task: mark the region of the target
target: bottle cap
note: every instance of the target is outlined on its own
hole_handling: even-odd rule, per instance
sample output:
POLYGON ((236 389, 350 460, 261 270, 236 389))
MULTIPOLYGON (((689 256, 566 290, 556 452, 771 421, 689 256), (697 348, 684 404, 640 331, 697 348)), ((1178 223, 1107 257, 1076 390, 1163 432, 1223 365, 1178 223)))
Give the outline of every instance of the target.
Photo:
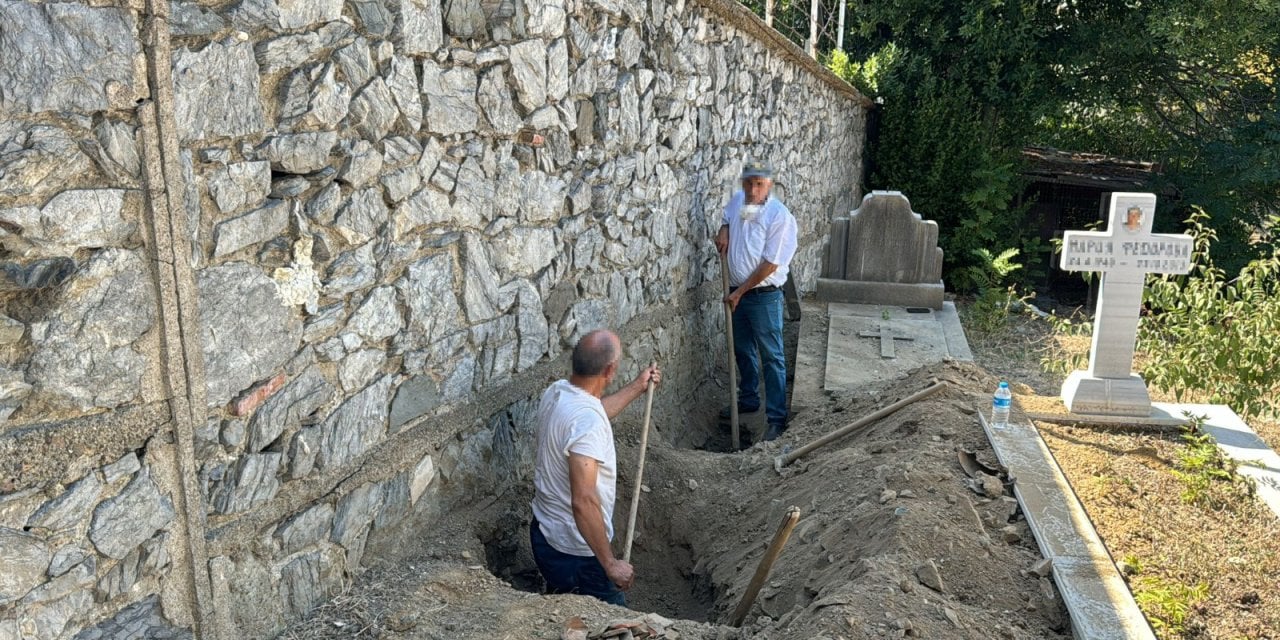
POLYGON ((1004 388, 1008 387, 1008 383, 1004 381, 1002 381, 999 383, 999 387, 1004 388))

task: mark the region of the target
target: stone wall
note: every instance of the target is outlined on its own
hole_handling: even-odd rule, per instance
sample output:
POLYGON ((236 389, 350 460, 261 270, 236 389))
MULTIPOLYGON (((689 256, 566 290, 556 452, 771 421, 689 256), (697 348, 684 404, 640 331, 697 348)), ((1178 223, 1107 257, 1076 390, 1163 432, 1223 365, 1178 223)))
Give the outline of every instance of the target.
POLYGON ((264 637, 317 605, 358 573, 371 538, 391 539, 405 518, 428 521, 456 504, 527 482, 530 412, 539 389, 566 370, 566 350, 584 330, 619 328, 627 345, 624 376, 654 356, 666 365, 669 388, 690 391, 718 365, 720 270, 709 241, 745 156, 763 157, 780 168, 779 188, 801 224, 801 249, 792 270, 801 291, 813 289, 830 217, 857 202, 866 101, 735 4, 724 0, 305 0, 0 2, 0 354, 0 638, 264 637))

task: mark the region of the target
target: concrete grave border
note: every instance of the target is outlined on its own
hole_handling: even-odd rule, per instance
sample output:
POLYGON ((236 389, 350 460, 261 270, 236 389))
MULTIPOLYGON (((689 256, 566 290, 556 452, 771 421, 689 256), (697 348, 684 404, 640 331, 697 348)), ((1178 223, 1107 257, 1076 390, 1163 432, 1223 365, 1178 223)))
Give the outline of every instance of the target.
POLYGON ((1011 421, 1005 429, 993 429, 981 409, 977 416, 1000 462, 1014 480, 1014 492, 1043 556, 1051 560, 1054 581, 1070 614, 1073 634, 1077 638, 1092 640, 1154 640, 1155 636, 1081 504, 1036 428, 1028 422, 1011 421))

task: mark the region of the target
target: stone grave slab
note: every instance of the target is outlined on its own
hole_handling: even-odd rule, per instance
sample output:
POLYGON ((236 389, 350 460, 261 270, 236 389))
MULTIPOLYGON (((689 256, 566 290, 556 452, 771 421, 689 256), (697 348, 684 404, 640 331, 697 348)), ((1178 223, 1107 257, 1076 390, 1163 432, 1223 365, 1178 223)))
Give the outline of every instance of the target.
POLYGON ((880 386, 886 381, 896 379, 921 366, 951 360, 972 360, 972 354, 968 346, 953 303, 947 302, 939 310, 898 306, 830 303, 828 307, 829 318, 824 388, 828 391, 843 391, 880 386))
POLYGON ((1223 454, 1239 463, 1238 473, 1255 480, 1258 497, 1280 518, 1280 457, 1230 407, 1224 405, 1153 403, 1156 410, 1173 415, 1183 416, 1188 413, 1205 418, 1203 428, 1214 440, 1223 454))
POLYGON ((982 406, 977 415, 1001 464, 1015 480, 1014 491, 1042 555, 1051 560, 1054 581, 1069 612, 1074 636, 1094 640, 1154 640, 1155 636, 1088 517, 1036 428, 1017 411, 1006 428, 993 429, 982 406))

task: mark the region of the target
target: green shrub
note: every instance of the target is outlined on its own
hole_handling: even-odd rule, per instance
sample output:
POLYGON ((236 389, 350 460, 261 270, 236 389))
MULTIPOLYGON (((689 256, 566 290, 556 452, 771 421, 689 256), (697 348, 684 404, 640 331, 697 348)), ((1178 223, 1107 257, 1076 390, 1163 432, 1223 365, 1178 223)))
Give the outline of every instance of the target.
POLYGON ((1149 277, 1144 298, 1145 307, 1138 338, 1138 349, 1145 354, 1141 374, 1153 386, 1173 393, 1179 400, 1195 396, 1214 403, 1227 404, 1245 417, 1277 417, 1280 413, 1277 401, 1280 396, 1280 250, 1272 246, 1269 257, 1249 262, 1235 278, 1228 279, 1225 272, 1215 265, 1209 253, 1216 236, 1204 211, 1196 210, 1187 222, 1196 240, 1190 275, 1149 277))

